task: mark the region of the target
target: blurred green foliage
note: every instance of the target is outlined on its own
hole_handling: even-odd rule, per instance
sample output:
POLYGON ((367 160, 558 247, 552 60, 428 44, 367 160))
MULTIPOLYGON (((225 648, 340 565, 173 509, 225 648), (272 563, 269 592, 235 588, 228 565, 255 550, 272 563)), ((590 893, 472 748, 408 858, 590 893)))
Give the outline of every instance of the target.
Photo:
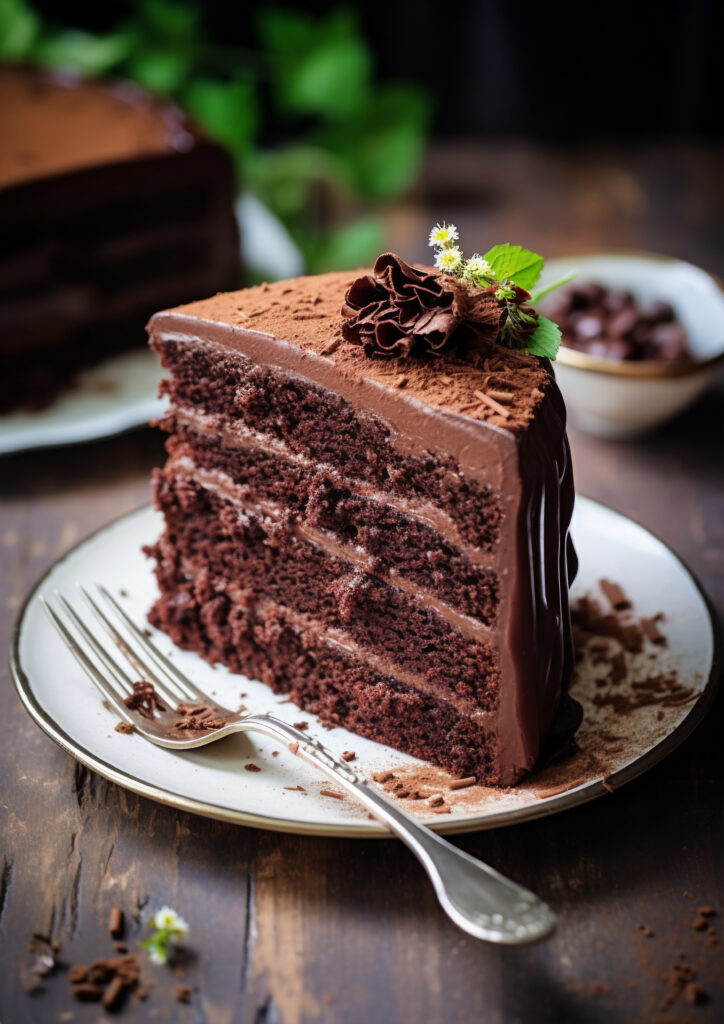
POLYGON ((415 177, 425 142, 430 110, 428 98, 418 87, 401 84, 380 84, 374 81, 372 56, 354 13, 344 8, 319 17, 302 12, 269 8, 259 9, 255 38, 247 48, 230 47, 211 41, 205 29, 202 4, 159 0, 135 0, 129 15, 103 35, 45 22, 27 0, 0 0, 0 60, 30 62, 94 75, 111 74, 131 79, 150 91, 172 97, 212 136, 229 148, 237 164, 243 187, 257 195, 285 224, 312 271, 353 268, 367 261, 381 246, 380 220, 370 214, 350 218, 335 226, 325 226, 329 210, 359 210, 400 195, 415 177), (278 146, 264 145, 264 133, 271 123, 286 141, 278 146))

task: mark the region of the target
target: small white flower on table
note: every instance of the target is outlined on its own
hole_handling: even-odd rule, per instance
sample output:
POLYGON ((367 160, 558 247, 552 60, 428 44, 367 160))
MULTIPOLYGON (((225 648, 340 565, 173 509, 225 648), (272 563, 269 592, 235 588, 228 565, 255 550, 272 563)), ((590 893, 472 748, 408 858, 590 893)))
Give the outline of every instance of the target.
POLYGON ((174 936, 185 936, 189 932, 189 927, 186 921, 174 910, 168 906, 164 906, 154 915, 153 922, 156 929, 169 931, 174 936))

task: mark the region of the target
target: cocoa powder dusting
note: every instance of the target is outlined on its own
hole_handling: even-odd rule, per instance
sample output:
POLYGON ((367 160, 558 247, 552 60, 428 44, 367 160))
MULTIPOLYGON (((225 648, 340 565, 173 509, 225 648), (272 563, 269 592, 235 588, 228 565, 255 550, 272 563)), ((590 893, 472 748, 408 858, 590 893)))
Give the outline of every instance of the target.
POLYGON ((342 339, 342 308, 347 290, 360 271, 336 272, 269 284, 264 292, 260 285, 234 293, 221 294, 178 308, 184 313, 240 327, 249 326, 285 340, 293 340, 300 348, 331 359, 347 377, 370 380, 422 402, 427 406, 489 422, 517 433, 529 424, 553 380, 546 365, 534 356, 495 345, 486 357, 475 351, 465 358, 452 354, 384 359, 370 358, 361 348, 342 339), (488 394, 498 408, 474 397, 475 389, 488 394), (505 400, 491 394, 489 384, 505 395, 505 400))

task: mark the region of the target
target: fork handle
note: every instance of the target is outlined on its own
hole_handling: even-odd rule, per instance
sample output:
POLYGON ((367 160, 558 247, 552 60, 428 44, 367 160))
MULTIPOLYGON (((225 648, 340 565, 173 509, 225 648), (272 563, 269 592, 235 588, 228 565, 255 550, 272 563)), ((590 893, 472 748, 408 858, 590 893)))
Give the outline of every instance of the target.
POLYGON ((555 926, 555 916, 549 907, 531 892, 456 847, 417 821, 361 778, 348 763, 336 757, 317 740, 272 715, 260 714, 247 716, 240 724, 246 730, 261 732, 286 742, 292 751, 320 770, 366 807, 373 816, 384 824, 408 846, 422 864, 432 883, 441 906, 454 923, 473 936, 493 942, 514 945, 535 941, 549 934, 555 926))

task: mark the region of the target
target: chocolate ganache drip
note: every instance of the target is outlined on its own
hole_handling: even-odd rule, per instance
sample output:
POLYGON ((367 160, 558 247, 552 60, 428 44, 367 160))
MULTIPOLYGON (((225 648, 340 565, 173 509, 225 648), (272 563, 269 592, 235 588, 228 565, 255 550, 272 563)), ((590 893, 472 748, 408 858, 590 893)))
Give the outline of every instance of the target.
POLYGON ((347 291, 342 313, 345 318, 342 328, 344 340, 362 346, 367 356, 400 357, 425 353, 436 354, 460 348, 479 348, 496 342, 505 310, 494 294, 494 289, 471 288, 464 282, 451 276, 413 268, 393 253, 384 253, 377 259, 372 273, 356 279, 347 291))

